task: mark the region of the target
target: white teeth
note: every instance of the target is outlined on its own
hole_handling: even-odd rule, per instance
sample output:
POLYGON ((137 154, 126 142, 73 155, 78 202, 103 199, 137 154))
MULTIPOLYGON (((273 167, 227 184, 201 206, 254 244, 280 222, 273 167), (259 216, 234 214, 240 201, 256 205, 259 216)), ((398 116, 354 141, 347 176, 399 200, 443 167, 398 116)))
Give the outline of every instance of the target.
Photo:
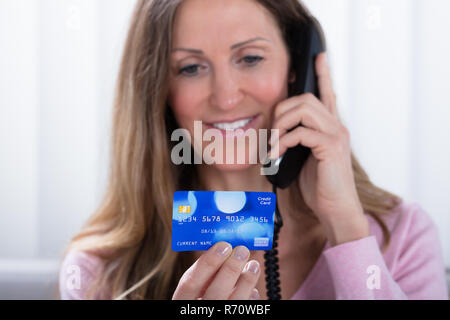
POLYGON ((216 128, 223 130, 234 130, 245 127, 247 124, 253 120, 253 118, 247 118, 249 119, 245 119, 230 123, 215 123, 212 125, 216 128))

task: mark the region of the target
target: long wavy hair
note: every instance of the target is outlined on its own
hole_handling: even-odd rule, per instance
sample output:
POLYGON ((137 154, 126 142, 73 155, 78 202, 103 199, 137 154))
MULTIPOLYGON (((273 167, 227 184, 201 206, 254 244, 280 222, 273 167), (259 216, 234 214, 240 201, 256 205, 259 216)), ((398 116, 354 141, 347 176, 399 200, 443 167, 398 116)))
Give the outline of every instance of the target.
MULTIPOLYGON (((178 127, 167 101, 169 90, 169 79, 172 27, 176 11, 182 0, 138 0, 134 10, 121 62, 114 101, 110 172, 108 185, 102 202, 77 235, 73 237, 65 252, 77 250, 93 254, 104 260, 104 269, 91 286, 86 294, 86 298, 116 298, 120 296, 129 299, 170 299, 182 274, 195 262, 193 253, 187 252, 172 252, 171 247, 172 197, 175 190, 205 190, 198 179, 195 165, 173 165, 169 153, 174 144, 170 141, 171 133, 178 127)), ((357 191, 364 210, 376 220, 383 232, 384 243, 383 250, 389 245, 390 234, 381 217, 391 212, 401 202, 400 198, 374 185, 352 152, 351 158, 357 191)), ((298 0, 254 0, 269 11, 275 19, 288 45, 287 35, 291 27, 305 22, 312 17, 306 7, 298 0)), ((297 183, 293 183, 289 190, 290 202, 305 211, 311 210, 305 205, 297 183)))

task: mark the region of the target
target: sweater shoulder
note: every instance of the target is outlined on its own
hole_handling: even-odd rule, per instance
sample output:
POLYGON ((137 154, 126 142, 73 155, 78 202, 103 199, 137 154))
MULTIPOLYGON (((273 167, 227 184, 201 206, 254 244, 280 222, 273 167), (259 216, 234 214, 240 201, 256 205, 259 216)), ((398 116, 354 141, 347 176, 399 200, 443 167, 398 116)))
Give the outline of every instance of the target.
POLYGON ((94 254, 82 251, 71 250, 64 256, 59 273, 59 291, 62 300, 81 300, 86 298, 85 296, 88 289, 98 277, 101 273, 104 267, 104 260, 94 254))

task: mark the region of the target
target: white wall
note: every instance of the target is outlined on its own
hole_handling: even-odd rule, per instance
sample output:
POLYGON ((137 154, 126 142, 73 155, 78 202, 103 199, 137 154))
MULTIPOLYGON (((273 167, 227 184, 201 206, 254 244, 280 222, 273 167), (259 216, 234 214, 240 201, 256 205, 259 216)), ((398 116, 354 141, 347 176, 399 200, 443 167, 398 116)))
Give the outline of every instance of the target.
MULTIPOLYGON (((54 259, 99 203, 104 190, 108 164, 109 133, 113 90, 123 43, 134 0, 0 0, 0 7, 0 259, 54 259)), ((450 125, 449 77, 450 73, 450 43, 446 34, 450 27, 450 3, 445 0, 309 0, 305 2, 321 21, 327 35, 334 83, 342 116, 351 133, 354 150, 375 183, 411 201, 421 203, 439 227, 447 265, 450 266, 450 192, 450 125)))
POLYGON ((37 244, 38 234, 38 162, 39 142, 37 136, 39 128, 39 87, 38 83, 39 69, 37 19, 37 1, 1 1, 0 6, 0 137, 1 154, 0 159, 0 257, 18 256, 23 257, 36 257, 38 248, 37 244))
POLYGON ((104 189, 108 166, 109 132, 114 83, 124 38, 134 2, 119 0, 80 0, 76 1, 46 0, 1 0, 0 5, 0 93, 0 141, 2 147, 0 161, 0 259, 41 258, 57 258, 72 235, 76 232, 98 204, 104 189))

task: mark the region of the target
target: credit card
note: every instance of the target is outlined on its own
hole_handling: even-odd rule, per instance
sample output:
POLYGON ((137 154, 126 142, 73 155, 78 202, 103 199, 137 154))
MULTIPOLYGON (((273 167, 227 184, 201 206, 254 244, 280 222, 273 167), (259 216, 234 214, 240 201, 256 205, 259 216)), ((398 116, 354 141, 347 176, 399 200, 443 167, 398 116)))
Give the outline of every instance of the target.
POLYGON ((173 199, 172 244, 172 251, 202 251, 207 250, 217 242, 226 241, 234 247, 240 245, 246 246, 250 250, 268 250, 272 249, 276 201, 276 195, 270 192, 224 191, 175 191, 173 199))

